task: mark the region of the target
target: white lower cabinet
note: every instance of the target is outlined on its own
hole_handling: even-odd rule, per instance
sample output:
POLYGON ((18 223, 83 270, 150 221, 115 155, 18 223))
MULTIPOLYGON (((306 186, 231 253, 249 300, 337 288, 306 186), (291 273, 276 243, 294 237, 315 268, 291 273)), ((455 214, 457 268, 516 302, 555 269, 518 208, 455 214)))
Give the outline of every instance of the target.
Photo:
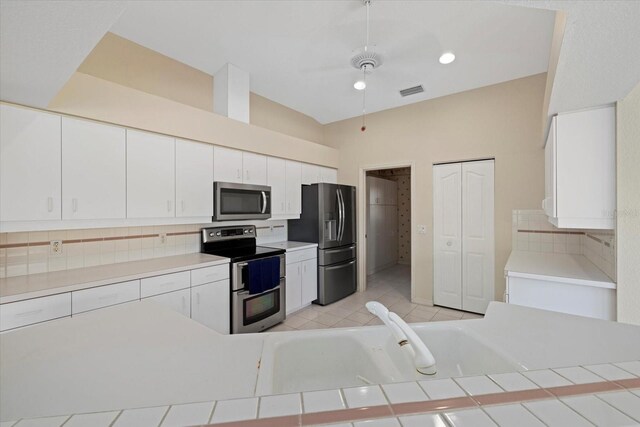
POLYGON ((191 317, 191 300, 190 289, 183 289, 181 290, 167 293, 153 296, 147 298, 143 298, 143 300, 155 302, 181 314, 187 317, 191 317))
POLYGON ((125 282, 77 291, 72 292, 72 314, 76 314, 128 302, 140 300, 140 281, 137 280, 125 282))
POLYGON ((286 279, 286 313, 289 314, 298 310, 301 308, 310 304, 317 299, 317 254, 316 249, 287 252, 286 279))
POLYGON ((318 298, 317 279, 317 258, 313 258, 302 262, 301 265, 302 271, 301 302, 303 306, 311 303, 318 298))
POLYGON ((222 334, 230 334, 230 292, 229 279, 219 281, 192 287, 191 292, 191 318, 196 321, 222 334))
MULTIPOLYGON (((222 334, 230 334, 230 303, 229 264, 212 266, 106 285, 0 305, 0 332, 6 331, 60 318, 80 315, 84 313, 116 305, 143 300, 154 301, 198 322, 222 334)), ((315 269, 315 258, 308 268, 308 272, 315 269)), ((305 291, 308 300, 313 294, 309 291, 305 291)), ((297 276, 304 277, 304 267, 297 276)), ((301 300, 299 285, 298 306, 301 300)), ((305 282, 311 282, 312 278, 305 278, 305 282)))
POLYGON ((31 299, 18 302, 0 305, 0 331, 4 331, 60 318, 71 316, 71 293, 61 294, 38 298, 31 299))

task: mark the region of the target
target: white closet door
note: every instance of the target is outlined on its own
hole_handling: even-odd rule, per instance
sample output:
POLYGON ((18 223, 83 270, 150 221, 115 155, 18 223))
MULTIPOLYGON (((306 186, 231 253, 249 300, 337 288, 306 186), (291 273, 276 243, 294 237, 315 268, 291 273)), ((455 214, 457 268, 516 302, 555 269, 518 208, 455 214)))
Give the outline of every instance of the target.
POLYGON ((462 255, 462 308, 467 311, 484 313, 489 302, 494 299, 494 276, 495 272, 494 257, 494 160, 462 163, 462 255))
POLYGON ((367 263, 368 265, 368 274, 372 274, 381 269, 381 268, 385 263, 387 258, 388 248, 385 241, 384 229, 385 225, 385 206, 381 205, 369 205, 369 223, 370 231, 368 235, 369 240, 368 245, 371 249, 368 253, 367 263))
POLYGON ((387 238, 388 255, 385 263, 391 266, 396 264, 398 259, 398 223, 397 206, 393 205, 387 205, 385 208, 386 223, 385 230, 387 238))
POLYGON ((461 233, 461 163, 454 164, 437 165, 433 166, 433 180, 434 214, 433 222, 434 244, 434 304, 460 309, 462 308, 461 233))

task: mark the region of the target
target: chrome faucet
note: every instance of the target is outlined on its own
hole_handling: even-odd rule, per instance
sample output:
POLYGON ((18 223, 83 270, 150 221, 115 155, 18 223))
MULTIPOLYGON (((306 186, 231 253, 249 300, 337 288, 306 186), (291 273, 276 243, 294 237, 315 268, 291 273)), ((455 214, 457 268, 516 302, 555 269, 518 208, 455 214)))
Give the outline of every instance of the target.
POLYGON ((425 344, 407 323, 403 320, 395 313, 390 311, 381 303, 374 301, 366 302, 366 308, 373 314, 382 320, 385 325, 390 328, 400 347, 408 351, 414 362, 415 368, 419 373, 427 375, 433 375, 437 372, 435 359, 425 344))

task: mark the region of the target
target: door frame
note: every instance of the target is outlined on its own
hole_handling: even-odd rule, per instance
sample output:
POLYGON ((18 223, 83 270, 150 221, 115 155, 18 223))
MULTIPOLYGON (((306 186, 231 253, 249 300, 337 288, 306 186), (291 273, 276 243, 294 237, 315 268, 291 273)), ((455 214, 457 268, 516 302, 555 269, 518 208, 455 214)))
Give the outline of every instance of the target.
POLYGON ((361 165, 359 168, 359 191, 357 195, 358 205, 357 219, 358 253, 358 291, 365 291, 367 287, 367 248, 366 233, 367 193, 366 178, 367 172, 377 170, 401 168, 410 168, 410 188, 411 205, 410 210, 411 232, 411 302, 415 301, 415 288, 414 284, 415 274, 415 244, 417 236, 416 228, 414 225, 414 218, 416 217, 415 196, 416 187, 415 182, 415 162, 411 161, 399 162, 395 162, 367 165, 361 165))

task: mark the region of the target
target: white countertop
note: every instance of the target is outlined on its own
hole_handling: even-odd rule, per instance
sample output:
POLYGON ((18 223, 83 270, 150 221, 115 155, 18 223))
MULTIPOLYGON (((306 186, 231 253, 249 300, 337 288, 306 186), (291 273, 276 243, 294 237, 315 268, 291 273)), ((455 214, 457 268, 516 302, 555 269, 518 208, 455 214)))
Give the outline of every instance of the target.
POLYGON ((36 416, 162 405, 168 402, 183 403, 253 396, 264 337, 255 334, 224 336, 181 315, 152 302, 143 301, 132 304, 125 304, 91 312, 77 317, 58 320, 2 335, 0 342, 0 412, 3 420, 19 418, 25 416, 36 416))
POLYGON ((612 289, 616 289, 616 284, 590 261, 582 255, 555 253, 546 253, 523 251, 513 251, 510 256, 505 267, 505 276, 560 281, 566 283, 612 289))
POLYGON ((6 278, 0 280, 0 304, 67 292, 115 283, 182 271, 186 270, 206 267, 228 263, 229 259, 212 255, 197 253, 182 255, 172 256, 76 269, 6 278))
POLYGON ((282 241, 284 242, 279 242, 263 244, 259 245, 262 246, 274 248, 283 249, 287 251, 294 251, 313 248, 317 248, 319 244, 315 243, 302 242, 292 241, 282 241))

